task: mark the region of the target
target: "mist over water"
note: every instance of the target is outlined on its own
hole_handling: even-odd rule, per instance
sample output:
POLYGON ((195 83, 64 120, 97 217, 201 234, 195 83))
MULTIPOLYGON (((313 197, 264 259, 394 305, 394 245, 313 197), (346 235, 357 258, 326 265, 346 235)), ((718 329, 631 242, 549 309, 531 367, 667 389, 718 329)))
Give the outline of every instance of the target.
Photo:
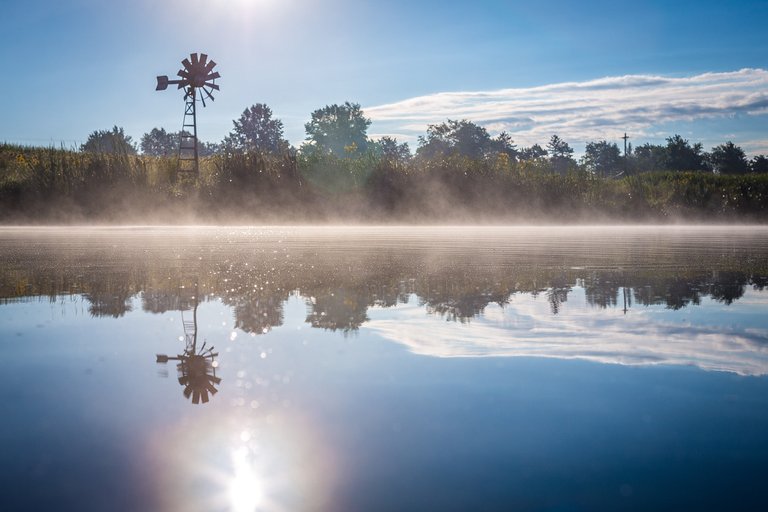
POLYGON ((135 510, 473 510, 656 510, 748 508, 761 502, 758 482, 768 458, 768 321, 768 228, 744 226, 518 226, 297 226, 140 227, 0 228, 0 345, 12 363, 5 374, 8 386, 19 391, 0 400, 9 415, 0 431, 6 447, 0 454, 1 479, 11 507, 135 510))
POLYGON ((363 329, 405 346, 414 353, 440 357, 493 356, 529 356, 575 358, 626 364, 687 364, 745 374, 768 374, 768 364, 762 346, 768 335, 762 325, 721 325, 699 319, 692 323, 686 309, 716 308, 720 305, 758 316, 768 276, 768 230, 757 227, 450 227, 409 227, 331 226, 325 227, 44 228, 3 230, 5 271, 0 276, 0 294, 6 302, 44 295, 53 300, 66 295, 83 297, 91 315, 120 317, 137 307, 154 312, 189 308, 195 294, 205 301, 220 301, 232 308, 237 328, 259 336, 283 325, 285 304, 292 296, 306 304, 309 326, 350 334, 363 329), (472 324, 465 331, 454 324, 472 324))

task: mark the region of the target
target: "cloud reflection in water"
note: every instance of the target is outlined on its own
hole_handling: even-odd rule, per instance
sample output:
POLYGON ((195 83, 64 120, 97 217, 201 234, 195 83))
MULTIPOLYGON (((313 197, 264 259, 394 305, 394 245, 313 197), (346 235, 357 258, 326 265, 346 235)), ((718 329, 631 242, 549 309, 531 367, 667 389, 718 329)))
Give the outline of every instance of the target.
MULTIPOLYGON (((548 302, 530 294, 514 294, 509 304, 503 307, 493 304, 487 306, 484 313, 467 324, 426 318, 424 308, 413 301, 397 309, 397 315, 371 310, 371 321, 365 324, 365 328, 406 347, 413 353, 435 357, 544 357, 568 359, 582 359, 611 364, 638 365, 661 364, 696 366, 700 369, 732 372, 742 375, 768 375, 768 329, 748 327, 748 323, 718 325, 704 320, 690 321, 691 311, 678 312, 655 307, 637 307, 624 314, 621 308, 610 308, 597 311, 586 306, 583 288, 575 287, 568 307, 553 316, 548 302)), ((764 296, 755 294, 747 299, 756 318, 763 314, 767 305, 764 296)), ((700 307, 702 317, 716 319, 716 311, 724 306, 708 299, 700 307)))

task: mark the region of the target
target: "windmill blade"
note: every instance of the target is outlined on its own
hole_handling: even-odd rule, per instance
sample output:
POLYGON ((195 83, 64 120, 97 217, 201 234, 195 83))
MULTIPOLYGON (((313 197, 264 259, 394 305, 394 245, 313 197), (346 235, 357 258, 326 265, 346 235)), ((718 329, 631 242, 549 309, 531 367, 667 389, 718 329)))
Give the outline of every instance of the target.
POLYGON ((190 63, 189 59, 185 58, 182 62, 183 65, 185 69, 190 70, 192 66, 191 61, 190 63))
POLYGON ((207 82, 203 85, 210 88, 214 90, 220 90, 220 87, 216 84, 207 82))
POLYGON ((190 55, 191 61, 193 66, 197 66, 198 62, 198 54, 196 53, 191 53, 190 55))
POLYGON ((208 63, 205 67, 205 72, 206 74, 210 73, 212 69, 216 66, 216 62, 212 60, 208 62, 208 63))
POLYGON ((188 79, 192 78, 191 77, 191 75, 189 71, 182 69, 177 72, 177 76, 188 79))
POLYGON ((201 67, 205 67, 208 57, 208 55, 204 53, 200 53, 200 57, 198 62, 201 67))
POLYGON ((205 106, 206 108, 205 97, 204 95, 200 95, 200 99, 203 106, 204 108, 205 106))
POLYGON ((220 78, 220 74, 217 72, 215 72, 210 74, 206 77, 206 81, 210 80, 214 80, 218 78, 220 78))

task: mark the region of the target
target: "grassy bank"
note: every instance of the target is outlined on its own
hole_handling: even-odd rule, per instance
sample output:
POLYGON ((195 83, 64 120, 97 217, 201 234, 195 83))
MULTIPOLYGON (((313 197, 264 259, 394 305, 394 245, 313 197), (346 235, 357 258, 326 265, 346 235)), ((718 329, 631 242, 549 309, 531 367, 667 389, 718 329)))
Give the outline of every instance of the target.
POLYGON ((176 159, 118 154, 94 154, 60 149, 0 145, 0 223, 58 223, 103 222, 133 223, 298 222, 348 221, 363 222, 522 222, 537 221, 563 223, 589 221, 654 222, 658 221, 761 222, 768 220, 768 174, 721 175, 699 172, 651 172, 614 179, 597 177, 577 167, 564 174, 552 174, 548 167, 537 161, 516 162, 503 157, 475 160, 459 156, 394 161, 368 154, 353 158, 313 155, 220 154, 201 159, 199 181, 192 186, 176 178, 176 159))

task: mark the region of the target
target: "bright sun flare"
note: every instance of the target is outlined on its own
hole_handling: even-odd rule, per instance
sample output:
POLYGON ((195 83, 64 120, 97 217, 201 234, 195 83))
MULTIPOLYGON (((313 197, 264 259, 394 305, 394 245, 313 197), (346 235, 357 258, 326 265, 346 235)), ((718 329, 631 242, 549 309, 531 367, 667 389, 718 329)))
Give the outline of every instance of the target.
POLYGON ((252 512, 258 507, 262 500, 262 494, 261 483, 249 459, 248 455, 249 451, 246 447, 241 447, 232 453, 233 471, 234 473, 228 487, 228 493, 230 504, 230 509, 234 512, 252 512))

